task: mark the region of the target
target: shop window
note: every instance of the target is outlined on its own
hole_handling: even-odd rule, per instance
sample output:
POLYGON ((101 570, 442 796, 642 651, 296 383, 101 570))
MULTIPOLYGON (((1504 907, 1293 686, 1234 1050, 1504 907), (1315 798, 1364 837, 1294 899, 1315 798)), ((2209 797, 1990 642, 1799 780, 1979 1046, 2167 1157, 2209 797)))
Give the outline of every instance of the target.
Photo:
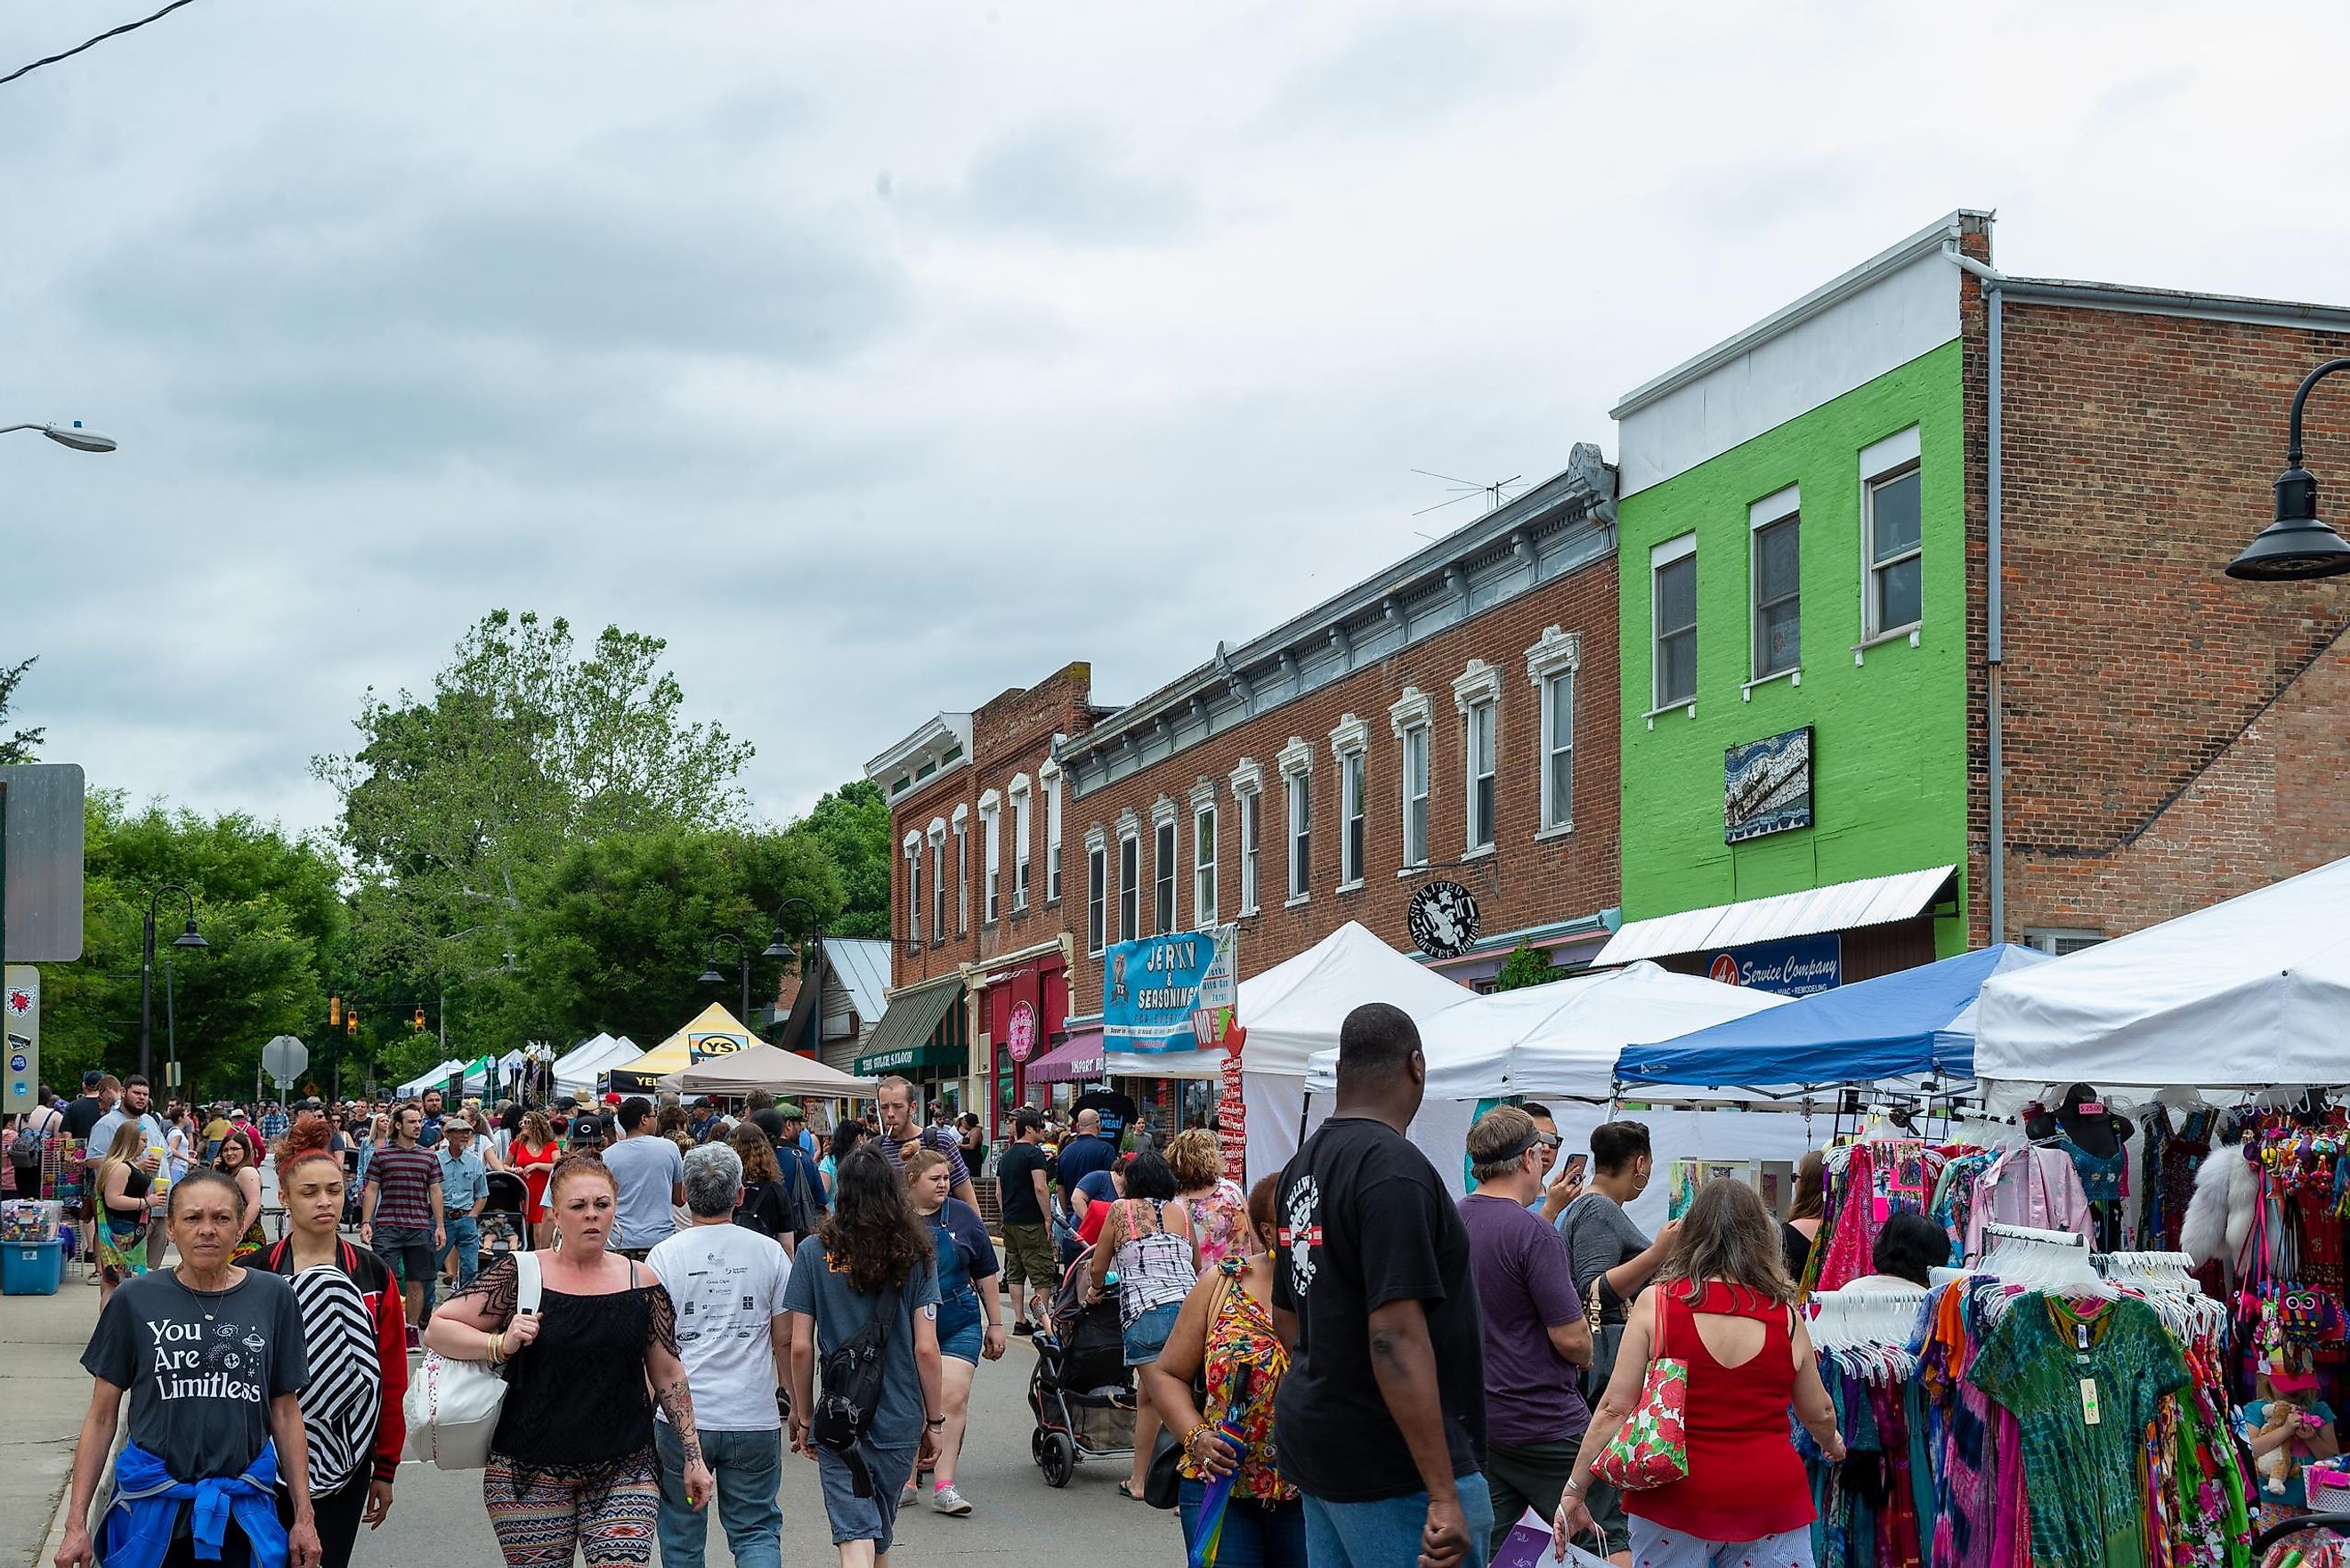
POLYGON ((1751 531, 1752 679, 1757 682, 1800 669, 1800 512, 1794 509, 1797 493, 1792 488, 1766 503, 1756 503, 1751 531))
POLYGON ((1862 454, 1864 490, 1863 539, 1866 573, 1864 641, 1896 635, 1922 621, 1922 482, 1918 453, 1918 432, 1914 427, 1873 446, 1862 454))

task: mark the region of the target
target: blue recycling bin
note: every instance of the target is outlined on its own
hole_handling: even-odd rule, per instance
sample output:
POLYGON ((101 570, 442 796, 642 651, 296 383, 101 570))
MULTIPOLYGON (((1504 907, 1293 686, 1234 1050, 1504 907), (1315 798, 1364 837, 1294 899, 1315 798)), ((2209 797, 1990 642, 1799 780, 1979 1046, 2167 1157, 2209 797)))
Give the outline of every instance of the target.
POLYGON ((9 1242, 0 1247, 0 1295, 54 1295, 60 1288, 65 1268, 65 1245, 59 1239, 35 1242, 9 1242))

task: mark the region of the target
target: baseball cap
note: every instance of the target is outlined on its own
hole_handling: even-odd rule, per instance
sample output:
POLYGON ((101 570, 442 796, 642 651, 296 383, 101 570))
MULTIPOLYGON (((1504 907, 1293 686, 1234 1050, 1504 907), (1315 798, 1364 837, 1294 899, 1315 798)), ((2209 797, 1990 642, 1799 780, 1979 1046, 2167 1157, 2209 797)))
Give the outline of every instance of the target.
POLYGON ((85 1072, 82 1075, 81 1082, 82 1087, 86 1090, 97 1088, 101 1083, 105 1075, 99 1070, 92 1069, 85 1072))
POLYGON ((295 1113, 315 1110, 323 1112, 325 1108, 322 1100, 314 1096, 308 1096, 297 1100, 291 1105, 290 1110, 295 1113))
POLYGON ((2310 1391, 2318 1387, 2318 1380, 2314 1373, 2299 1373, 2274 1369, 2268 1374, 2271 1386, 2277 1393, 2288 1395, 2310 1391))

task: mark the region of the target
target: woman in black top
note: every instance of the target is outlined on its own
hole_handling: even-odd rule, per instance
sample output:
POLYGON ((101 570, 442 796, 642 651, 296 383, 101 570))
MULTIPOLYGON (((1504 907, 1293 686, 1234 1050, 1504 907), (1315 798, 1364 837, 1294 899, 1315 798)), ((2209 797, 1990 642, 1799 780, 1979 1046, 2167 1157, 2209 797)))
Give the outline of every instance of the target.
POLYGON ((711 1497, 712 1480, 701 1451, 685 1372, 679 1356, 671 1300, 654 1274, 606 1248, 617 1210, 617 1184, 599 1158, 576 1154, 562 1161, 549 1180, 548 1202, 560 1247, 537 1255, 544 1273, 539 1313, 518 1314, 518 1269, 513 1255, 502 1259, 434 1313, 424 1344, 442 1355, 507 1365, 508 1390, 492 1441, 483 1492, 507 1568, 570 1562, 575 1544, 588 1565, 646 1563, 656 1529, 660 1471, 653 1442, 653 1399, 657 1397, 683 1449, 686 1499, 697 1510, 711 1497))
POLYGON ((734 1216, 735 1222, 778 1241, 788 1256, 794 1251, 795 1234, 783 1192, 783 1177, 773 1146, 764 1131, 756 1126, 747 1124, 737 1127, 727 1143, 741 1158, 743 1171, 740 1202, 734 1216))

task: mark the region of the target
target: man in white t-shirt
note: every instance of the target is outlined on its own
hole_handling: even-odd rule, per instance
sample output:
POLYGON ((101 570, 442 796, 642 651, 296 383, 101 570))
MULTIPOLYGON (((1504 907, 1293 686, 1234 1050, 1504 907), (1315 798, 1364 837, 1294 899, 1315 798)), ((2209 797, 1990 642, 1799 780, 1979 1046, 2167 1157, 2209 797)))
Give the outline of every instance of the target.
MULTIPOLYGON (((743 1167, 739 1157, 724 1142, 699 1146, 683 1158, 683 1188, 693 1224, 653 1247, 646 1259, 673 1302, 680 1355, 686 1369, 702 1460, 715 1477, 715 1508, 737 1568, 780 1568, 781 1511, 776 1500, 782 1463, 781 1415, 777 1399, 790 1349, 790 1320, 783 1303, 793 1262, 775 1240, 732 1220, 742 1196, 743 1167)), ((708 1515, 683 1503, 687 1446, 657 1411, 656 1445, 663 1472, 657 1521, 662 1568, 702 1568, 708 1515)))

